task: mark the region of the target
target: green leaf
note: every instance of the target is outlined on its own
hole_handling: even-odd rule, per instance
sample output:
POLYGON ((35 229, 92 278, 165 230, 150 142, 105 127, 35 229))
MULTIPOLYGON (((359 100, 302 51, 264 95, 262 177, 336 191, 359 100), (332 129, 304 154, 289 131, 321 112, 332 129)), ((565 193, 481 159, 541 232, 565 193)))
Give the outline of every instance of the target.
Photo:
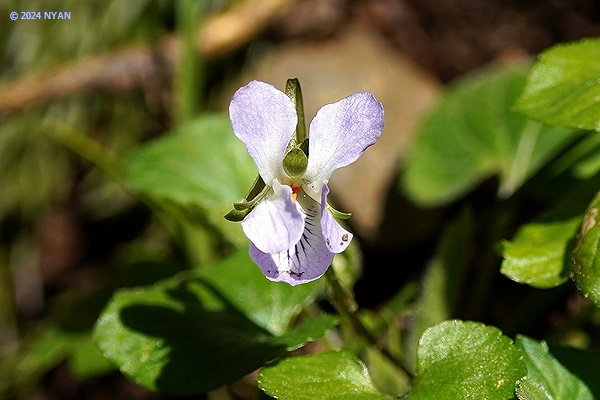
POLYGON ((550 353, 547 345, 543 342, 538 342, 524 336, 519 336, 516 341, 516 345, 520 347, 524 350, 526 355, 525 360, 528 372, 526 376, 518 382, 518 386, 516 392, 519 399, 524 400, 570 400, 574 399, 581 400, 594 400, 594 397, 585 383, 567 369, 555 358, 550 353))
POLYGON ((295 329, 283 335, 273 334, 286 328, 304 306, 312 300, 316 286, 311 289, 300 289, 296 295, 291 286, 266 280, 244 251, 233 257, 195 274, 184 274, 148 287, 119 290, 96 323, 95 338, 104 355, 118 365, 122 372, 146 388, 172 394, 187 395, 208 391, 240 378, 274 358, 285 356, 287 352, 322 336, 338 322, 333 316, 320 316, 304 321, 295 329), (229 279, 230 287, 224 284, 229 279), (259 303, 260 295, 265 295, 259 303))
POLYGON ((421 338, 418 355, 417 373, 414 384, 414 389, 404 398, 409 399, 445 400, 470 399, 504 400, 513 398, 516 381, 526 375, 527 370, 524 362, 522 350, 516 346, 496 328, 486 326, 480 323, 453 320, 443 322, 427 330, 421 338))
POLYGON ((437 205, 451 202, 471 189, 486 178, 496 175, 500 178, 499 196, 508 197, 545 162, 557 152, 574 131, 562 128, 543 126, 512 110, 512 105, 522 90, 525 80, 525 69, 512 67, 490 69, 462 80, 451 87, 438 105, 420 128, 412 149, 408 156, 402 183, 407 193, 415 200, 427 205, 437 205))
POLYGON ((91 330, 78 334, 71 339, 70 345, 72 353, 68 363, 71 371, 76 378, 81 381, 94 377, 103 375, 116 369, 113 363, 105 358, 96 344, 92 339, 91 330))
POLYGON ((0 394, 5 387, 19 388, 35 386, 48 371, 55 368, 66 359, 72 374, 79 380, 102 375, 115 369, 114 365, 104 358, 91 338, 90 330, 79 332, 67 331, 55 326, 47 325, 41 326, 39 331, 24 340, 19 353, 14 355, 9 368, 3 369, 5 360, 0 361, 0 368, 3 372, 0 378, 0 394))
POLYGON ((501 272, 509 278, 517 282, 526 284, 539 288, 549 288, 557 286, 568 280, 568 258, 573 247, 573 241, 582 220, 581 214, 570 218, 554 220, 546 219, 524 225, 519 230, 512 241, 503 241, 501 247, 503 257, 501 272))
POLYGON ((501 272, 509 278, 521 283, 525 283, 538 288, 548 288, 560 285, 572 275, 572 263, 571 254, 576 245, 577 230, 581 225, 586 208, 600 185, 600 175, 570 187, 554 208, 537 220, 522 226, 511 241, 503 241, 500 247, 503 257, 501 272))
POLYGON ((472 245, 473 229, 473 214, 468 210, 464 210, 458 218, 449 225, 445 232, 433 258, 429 264, 422 281, 421 293, 415 307, 415 314, 407 342, 407 352, 405 356, 410 365, 414 366, 416 362, 416 357, 419 339, 426 329, 450 318, 455 310, 458 297, 463 290, 464 284, 465 270, 467 266, 469 251, 472 245))
POLYGON ((579 379, 584 382, 593 394, 595 399, 600 399, 600 380, 598 380, 598 371, 600 371, 600 351, 597 349, 590 349, 586 350, 568 347, 556 346, 550 345, 550 353, 567 369, 579 379))
POLYGON ((578 287, 585 297, 589 297, 596 306, 600 306, 600 225, 598 222, 598 214, 600 206, 600 192, 592 201, 586 210, 580 232, 578 236, 577 243, 572 255, 573 265, 573 277, 578 287))
POLYGON ((543 52, 531 69, 524 92, 516 104, 518 110, 533 118, 540 120, 547 124, 600 131, 600 62, 600 39, 583 39, 578 42, 557 45, 543 52))
POLYGON ((259 387, 271 396, 281 400, 384 400, 389 398, 379 393, 374 387, 364 365, 350 352, 346 350, 324 352, 316 355, 287 358, 272 366, 261 369, 259 376, 257 380, 259 387))
POLYGON ((288 351, 296 350, 308 342, 310 342, 320 338, 327 332, 332 330, 339 322, 337 316, 324 314, 303 321, 292 330, 284 334, 277 339, 277 342, 283 344, 288 351))
POLYGON ((127 183, 132 189, 148 196, 161 204, 165 202, 173 206, 188 218, 207 224, 216 228, 237 244, 242 244, 246 242, 239 225, 226 221, 223 217, 229 210, 233 202, 242 199, 256 176, 256 169, 242 142, 237 139, 232 132, 227 116, 215 115, 205 117, 181 126, 175 131, 138 149, 129 156, 127 172, 127 183))
POLYGON ((400 394, 406 393, 410 387, 410 380, 407 374, 402 371, 378 350, 372 347, 367 347, 365 354, 364 359, 369 371, 375 387, 382 393, 388 395, 397 397, 400 394))
POLYGON ((600 172, 600 135, 598 135, 594 132, 589 132, 577 144, 577 145, 563 156, 573 163, 572 171, 572 175, 577 178, 583 180, 589 179, 591 178, 600 172))
POLYGON ((270 334, 247 319, 219 297, 200 279, 185 279, 145 289, 119 291, 100 318, 95 331, 96 339, 104 355, 118 365, 121 371, 139 384, 149 389, 174 394, 187 395, 208 391, 239 378, 260 366, 267 361, 285 354, 285 346, 274 343, 270 334))
POLYGON ((202 271, 202 277, 236 308, 243 312, 248 318, 273 334, 280 335, 286 331, 290 323, 298 314, 304 305, 311 303, 324 288, 324 281, 320 279, 314 282, 293 287, 289 285, 270 281, 265 278, 256 264, 250 259, 247 250, 241 250, 233 256, 202 271))
MULTIPOLYGON (((65 332, 53 326, 45 326, 40 332, 28 341, 25 348, 20 351, 23 353, 18 355, 11 366, 11 374, 4 373, 1 380, 7 379, 12 381, 8 384, 16 386, 30 386, 43 376, 48 371, 54 368, 68 356, 69 352, 69 340, 72 339, 72 335, 65 334, 65 332)), ((0 387, 5 386, 0 382, 0 387)))

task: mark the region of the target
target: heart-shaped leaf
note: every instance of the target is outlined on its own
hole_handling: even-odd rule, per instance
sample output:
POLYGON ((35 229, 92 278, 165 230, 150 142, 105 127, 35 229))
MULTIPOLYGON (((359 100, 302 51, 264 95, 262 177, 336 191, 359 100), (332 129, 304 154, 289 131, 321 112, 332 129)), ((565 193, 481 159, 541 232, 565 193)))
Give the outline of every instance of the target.
POLYGON ((507 400, 513 398, 516 382, 527 373, 522 350, 516 346, 496 328, 486 326, 480 323, 452 320, 443 322, 425 331, 419 343, 417 371, 413 390, 404 398, 412 400, 445 400, 468 399, 507 400))
POLYGON ((241 250, 233 256, 220 262, 215 265, 202 270, 202 277, 235 307, 243 312, 247 317, 273 334, 281 336, 289 327, 290 322, 298 315, 304 305, 310 304, 324 288, 324 281, 320 279, 316 281, 294 287, 284 284, 273 282, 266 279, 256 264, 250 259, 247 250, 241 250))
POLYGON ((454 200, 488 177, 498 175, 500 179, 499 196, 508 197, 546 161, 560 149, 562 145, 575 131, 567 129, 545 126, 532 121, 520 114, 513 111, 512 107, 521 92, 525 82, 526 68, 513 68, 492 69, 464 79, 452 86, 418 131, 412 150, 408 153, 403 182, 404 188, 410 196, 421 203, 428 205, 443 204, 454 200))
POLYGON ((516 104, 518 110, 533 118, 538 119, 547 124, 600 131, 600 62, 600 39, 594 38, 572 43, 556 45, 542 53, 532 68, 522 95, 516 104))

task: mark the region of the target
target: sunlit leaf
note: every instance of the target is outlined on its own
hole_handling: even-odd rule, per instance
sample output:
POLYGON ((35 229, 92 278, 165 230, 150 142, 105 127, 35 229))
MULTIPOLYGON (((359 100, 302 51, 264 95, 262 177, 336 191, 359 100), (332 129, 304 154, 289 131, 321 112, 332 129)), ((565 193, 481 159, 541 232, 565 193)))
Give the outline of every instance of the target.
POLYGON ((537 288, 548 288, 557 286, 568 280, 569 274, 568 268, 569 264, 568 258, 572 249, 575 235, 581 224, 582 219, 580 215, 560 220, 545 220, 524 225, 511 241, 502 241, 502 248, 503 259, 501 272, 509 278, 521 283, 525 283, 537 288))
POLYGON ((508 197, 546 161, 557 152, 574 131, 567 129, 541 125, 512 110, 513 104, 524 86, 526 69, 513 67, 492 69, 464 79, 452 86, 418 131, 415 143, 408 154, 403 181, 404 188, 411 197, 422 204, 433 205, 447 203, 466 193, 486 178, 496 175, 500 178, 499 196, 508 197))
POLYGON ((167 202, 189 219, 216 227, 231 240, 242 245, 246 240, 239 225, 225 220, 224 216, 230 209, 232 203, 243 198, 256 176, 256 169, 242 142, 233 136, 229 119, 224 115, 215 115, 201 118, 180 127, 175 131, 136 150, 129 158, 127 173, 127 182, 132 189, 142 193, 160 202, 167 202))
POLYGON ((71 292, 64 292, 48 303, 48 323, 41 326, 39 330, 25 334, 17 353, 9 360, 10 366, 3 370, 4 365, 0 361, 0 394, 3 387, 32 387, 49 371, 66 361, 71 374, 76 378, 82 380, 100 376, 115 369, 115 365, 103 356, 92 338, 92 329, 99 314, 109 300, 116 289, 122 287, 135 287, 139 285, 147 285, 173 275, 178 270, 171 264, 144 257, 127 257, 126 264, 113 274, 109 282, 95 282, 99 285, 88 292, 83 292, 80 288, 71 292))
POLYGON ((350 352, 346 350, 325 352, 315 355, 288 358, 274 365, 262 369, 257 380, 260 388, 271 396, 281 400, 384 400, 389 398, 379 393, 374 387, 364 365, 350 352))
POLYGON ((550 353, 547 345, 526 337, 521 336, 516 339, 516 345, 520 347, 524 350, 526 355, 525 360, 527 367, 527 375, 518 382, 518 386, 516 392, 520 400, 570 400, 574 399, 581 400, 594 400, 594 397, 585 383, 572 373, 555 358, 550 353))
POLYGON ((421 338, 419 345, 417 371, 413 390, 404 398, 409 400, 422 399, 450 400, 465 399, 509 400, 513 398, 516 381, 525 376, 527 371, 523 358, 523 351, 515 345, 496 328, 486 326, 480 323, 453 320, 443 322, 427 330, 421 338))
POLYGON ((548 124, 600 131, 600 65, 598 61, 600 57, 600 39, 594 38, 572 43, 556 45, 541 54, 531 70, 523 93, 516 105, 519 111, 548 124))

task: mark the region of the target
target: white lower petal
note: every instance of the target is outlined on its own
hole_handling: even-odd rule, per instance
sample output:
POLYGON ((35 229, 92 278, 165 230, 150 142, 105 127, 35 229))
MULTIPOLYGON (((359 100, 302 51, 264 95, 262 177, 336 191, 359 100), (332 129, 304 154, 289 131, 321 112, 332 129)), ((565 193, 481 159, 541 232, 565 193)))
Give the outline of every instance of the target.
POLYGON ((319 204, 306 198, 303 204, 306 214, 305 227, 300 239, 290 248, 280 252, 270 254, 262 251, 251 242, 249 251, 251 258, 257 263, 267 278, 273 281, 285 282, 291 285, 296 285, 312 281, 322 276, 333 261, 334 255, 327 247, 322 232, 320 217, 321 213, 319 204))
POLYGON ((259 202, 242 223, 242 228, 245 234, 256 247, 263 252, 268 253, 277 253, 289 248, 299 241, 303 234, 305 214, 303 213, 299 204, 291 199, 292 189, 288 186, 280 184, 277 180, 273 180, 272 184, 273 192, 259 202))

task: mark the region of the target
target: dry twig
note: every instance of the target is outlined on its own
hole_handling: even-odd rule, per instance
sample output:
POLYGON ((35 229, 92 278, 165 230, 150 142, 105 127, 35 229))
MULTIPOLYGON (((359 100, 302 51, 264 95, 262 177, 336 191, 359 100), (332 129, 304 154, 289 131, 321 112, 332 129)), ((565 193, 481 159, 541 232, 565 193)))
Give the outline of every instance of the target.
MULTIPOLYGON (((30 104, 48 101, 85 90, 96 89, 130 90, 152 79, 160 79, 164 74, 164 68, 173 69, 177 59, 178 39, 173 35, 168 35, 158 46, 142 45, 132 46, 107 53, 60 65, 49 71, 19 78, 0 84, 0 115, 5 115, 23 108, 30 104)), ((247 0, 237 4, 224 13, 213 17, 207 20, 197 34, 197 49, 208 58, 221 56, 237 48, 252 39, 272 21, 280 17, 295 0, 247 0)))

